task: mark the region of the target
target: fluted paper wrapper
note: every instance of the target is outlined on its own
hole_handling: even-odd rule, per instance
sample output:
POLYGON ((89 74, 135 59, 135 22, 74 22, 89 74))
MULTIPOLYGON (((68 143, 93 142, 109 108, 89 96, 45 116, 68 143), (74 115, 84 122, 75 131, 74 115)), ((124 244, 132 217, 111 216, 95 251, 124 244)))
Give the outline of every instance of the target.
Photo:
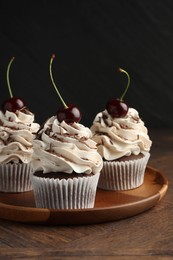
POLYGON ((63 179, 59 179, 39 177, 33 175, 32 180, 33 189, 35 198, 36 207, 39 208, 67 209, 73 209, 92 208, 94 207, 96 191, 99 177, 101 173, 98 173, 92 176, 73 178, 63 179))
POLYGON ((150 153, 146 153, 144 157, 139 159, 126 161, 116 162, 104 162, 103 167, 101 171, 100 178, 98 183, 98 187, 102 189, 111 190, 128 190, 136 188, 142 185, 144 181, 144 177, 146 166, 148 162, 150 155, 150 153))
POLYGON ((0 165, 0 191, 3 192, 13 192, 15 193, 19 192, 23 192, 32 190, 31 177, 32 174, 31 165, 30 163, 26 164, 22 163, 7 163, 9 164, 4 164, 0 165))

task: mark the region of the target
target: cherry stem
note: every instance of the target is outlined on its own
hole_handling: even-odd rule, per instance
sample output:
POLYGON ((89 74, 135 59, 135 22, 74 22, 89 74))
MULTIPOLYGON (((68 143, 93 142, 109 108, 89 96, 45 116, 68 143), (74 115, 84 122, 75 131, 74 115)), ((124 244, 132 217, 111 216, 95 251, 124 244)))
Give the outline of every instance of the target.
POLYGON ((57 88, 53 78, 52 71, 52 65, 54 58, 55 60, 55 56, 53 53, 52 56, 50 60, 50 64, 49 68, 50 72, 50 77, 53 85, 61 101, 65 108, 69 108, 68 107, 64 101, 61 95, 60 94, 60 93, 57 88))
POLYGON ((119 71, 126 74, 126 75, 128 79, 127 85, 125 89, 125 90, 120 98, 121 102, 122 101, 129 87, 130 83, 130 77, 127 71, 126 71, 121 68, 119 68, 119 71))
POLYGON ((7 74, 6 75, 7 79, 7 83, 10 95, 11 99, 13 96, 10 84, 9 78, 9 74, 11 65, 15 58, 16 57, 12 57, 8 65, 7 70, 7 74))

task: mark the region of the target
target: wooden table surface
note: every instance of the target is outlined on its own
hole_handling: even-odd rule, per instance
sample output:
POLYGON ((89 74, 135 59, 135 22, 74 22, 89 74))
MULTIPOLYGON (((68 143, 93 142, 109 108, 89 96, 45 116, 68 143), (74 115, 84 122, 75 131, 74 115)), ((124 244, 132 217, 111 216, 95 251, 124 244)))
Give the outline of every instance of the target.
POLYGON ((113 259, 132 259, 168 259, 173 258, 173 129, 153 129, 149 131, 153 143, 149 165, 156 168, 168 178, 169 184, 168 190, 164 198, 154 207, 147 211, 136 216, 113 222, 99 224, 78 226, 51 226, 23 224, 0 219, 0 259, 39 259, 39 257, 42 259, 102 259, 106 260, 113 259))

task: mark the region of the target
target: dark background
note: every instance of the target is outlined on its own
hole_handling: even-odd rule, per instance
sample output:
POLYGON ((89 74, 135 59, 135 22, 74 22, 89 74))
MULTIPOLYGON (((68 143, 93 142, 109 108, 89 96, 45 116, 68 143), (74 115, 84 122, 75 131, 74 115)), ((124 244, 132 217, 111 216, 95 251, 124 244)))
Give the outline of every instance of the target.
POLYGON ((54 115, 61 103, 51 83, 49 75, 49 63, 52 53, 56 53, 56 58, 53 64, 53 72, 56 83, 66 103, 73 103, 79 106, 83 114, 81 123, 90 126, 97 112, 104 110, 107 100, 111 97, 120 97, 127 82, 126 77, 116 71, 117 67, 121 67, 128 71, 131 77, 131 84, 125 99, 130 106, 138 110, 147 127, 173 127, 172 105, 173 99, 173 0, 167 0, 93 0, 67 0, 9 1, 0 1, 0 102, 9 97, 6 81, 6 73, 7 65, 12 56, 17 57, 11 67, 10 77, 13 95, 22 97, 31 111, 35 113, 38 122, 43 123, 47 117, 54 115))

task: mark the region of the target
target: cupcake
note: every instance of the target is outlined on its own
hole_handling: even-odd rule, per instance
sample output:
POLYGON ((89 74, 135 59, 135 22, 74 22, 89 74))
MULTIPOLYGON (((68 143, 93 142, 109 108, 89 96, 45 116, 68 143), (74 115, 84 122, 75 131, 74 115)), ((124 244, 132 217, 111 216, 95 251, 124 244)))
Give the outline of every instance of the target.
POLYGON ((57 116, 53 116, 47 120, 43 127, 38 133, 37 137, 33 142, 34 147, 33 164, 34 173, 32 179, 33 190, 35 197, 36 207, 47 208, 65 209, 92 208, 94 205, 97 186, 100 173, 103 163, 101 157, 97 151, 96 143, 91 139, 92 135, 90 129, 78 123, 74 122, 70 124, 65 122, 66 121, 59 122, 57 116))
POLYGON ((40 126, 36 123, 34 123, 34 114, 29 111, 26 106, 22 99, 17 97, 13 97, 9 81, 9 73, 10 67, 14 59, 14 56, 10 61, 8 65, 7 72, 7 81, 9 92, 11 97, 3 103, 2 108, 0 112, 0 192, 21 192, 28 191, 32 189, 31 182, 31 178, 32 172, 31 163, 33 151, 33 147, 32 143, 33 139, 40 126))
POLYGON ((28 109, 24 108, 24 109, 13 112, 6 110, 5 114, 4 112, 0 111, 0 192, 21 192, 28 191, 32 189, 31 182, 31 174, 32 172, 31 163, 33 151, 33 146, 32 144, 35 133, 39 130, 39 124, 34 123, 34 115, 28 109))
POLYGON ((62 209, 75 209, 90 208, 94 207, 95 198, 100 171, 103 165, 102 159, 100 155, 97 151, 96 143, 91 139, 92 135, 90 129, 79 123, 81 116, 80 110, 74 105, 66 105, 57 88, 53 79, 52 72, 52 62, 56 55, 52 55, 50 62, 50 76, 53 84, 63 104, 63 107, 58 108, 57 115, 49 118, 38 132, 37 136, 33 143, 34 148, 33 161, 33 166, 34 172, 32 178, 32 182, 35 199, 36 207, 62 209))
MULTIPOLYGON (((128 190, 136 188, 143 184, 145 171, 150 155, 150 148, 152 143, 148 135, 148 131, 140 117, 136 109, 128 107, 126 103, 122 99, 113 99, 108 102, 105 110, 97 114, 91 127, 93 137, 92 138, 97 144, 98 151, 103 159, 103 167, 101 171, 98 187, 107 190, 128 190)), ((127 72, 121 69, 121 72, 127 72)), ((129 79, 127 87, 129 86, 129 79)))

